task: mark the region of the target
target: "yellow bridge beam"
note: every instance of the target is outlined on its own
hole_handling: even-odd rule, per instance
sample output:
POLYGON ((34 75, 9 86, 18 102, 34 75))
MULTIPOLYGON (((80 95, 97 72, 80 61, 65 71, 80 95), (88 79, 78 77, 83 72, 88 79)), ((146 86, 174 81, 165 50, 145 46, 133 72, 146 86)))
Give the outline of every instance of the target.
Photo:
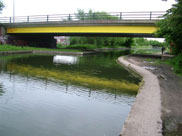
POLYGON ((107 26, 44 26, 36 27, 38 26, 26 27, 13 27, 7 28, 7 33, 9 34, 13 34, 30 33, 125 33, 135 33, 146 34, 150 34, 154 33, 157 29, 157 27, 153 25, 149 26, 149 25, 114 25, 111 25, 107 26))

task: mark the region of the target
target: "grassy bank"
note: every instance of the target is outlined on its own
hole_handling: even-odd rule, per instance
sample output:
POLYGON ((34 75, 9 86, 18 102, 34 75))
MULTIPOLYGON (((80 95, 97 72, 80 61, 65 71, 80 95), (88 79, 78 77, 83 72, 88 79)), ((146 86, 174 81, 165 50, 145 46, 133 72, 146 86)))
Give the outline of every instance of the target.
POLYGON ((93 50, 97 48, 95 45, 91 44, 77 44, 66 46, 68 45, 59 45, 58 43, 57 47, 61 49, 73 49, 86 50, 93 50))
POLYGON ((76 49, 65 49, 67 48, 63 49, 57 49, 43 48, 38 48, 34 47, 22 46, 24 47, 20 46, 6 45, 0 45, 0 51, 16 51, 31 50, 38 50, 53 51, 57 51, 72 52, 82 52, 82 50, 76 49))
MULTIPOLYGON (((93 44, 77 44, 66 46, 68 45, 64 46, 66 45, 59 45, 58 43, 57 47, 61 49, 71 49, 86 50, 93 50, 97 49, 110 48, 106 46, 99 47, 93 44)), ((127 48, 123 46, 116 46, 112 48, 117 48, 115 49, 120 48, 127 48)))
POLYGON ((177 74, 182 75, 182 54, 180 54, 175 57, 169 60, 166 60, 166 63, 173 67, 174 72, 177 74))
POLYGON ((180 54, 178 55, 173 58, 165 60, 157 59, 153 59, 149 58, 145 60, 147 61, 152 62, 154 62, 154 65, 157 65, 166 64, 172 67, 173 71, 178 75, 182 75, 182 54, 180 54))
POLYGON ((150 46, 132 46, 132 48, 131 49, 133 54, 161 54, 161 47, 155 47, 148 45, 150 46))

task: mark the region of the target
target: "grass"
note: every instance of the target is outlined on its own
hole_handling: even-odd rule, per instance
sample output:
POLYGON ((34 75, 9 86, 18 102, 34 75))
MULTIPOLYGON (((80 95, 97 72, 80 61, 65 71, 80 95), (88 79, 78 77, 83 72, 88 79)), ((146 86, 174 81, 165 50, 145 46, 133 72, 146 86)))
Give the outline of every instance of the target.
POLYGON ((178 54, 178 55, 171 59, 164 62, 166 63, 173 67, 175 73, 179 75, 182 75, 182 54, 178 54))
POLYGON ((59 46, 60 49, 74 49, 87 50, 92 50, 96 49, 96 46, 92 44, 73 44, 75 45, 63 46, 59 46))
POLYGON ((144 60, 151 62, 154 62, 155 65, 165 64, 170 65, 173 69, 174 72, 178 75, 182 75, 182 54, 180 54, 178 55, 173 58, 165 60, 157 59, 151 59, 149 58, 144 60))
POLYGON ((71 52, 82 52, 82 50, 76 49, 78 50, 72 49, 57 49, 43 48, 38 48, 34 47, 22 46, 24 47, 20 46, 6 45, 0 45, 0 51, 15 51, 30 50, 39 50, 52 51, 56 51, 71 52))
POLYGON ((161 48, 160 47, 156 48, 154 48, 151 46, 134 46, 130 49, 132 49, 132 53, 135 54, 161 54, 161 48))
POLYGON ((62 45, 58 44, 57 47, 61 49, 73 49, 88 50, 92 50, 106 48, 117 48, 115 49, 120 48, 125 48, 127 47, 121 46, 116 46, 112 47, 104 46, 99 47, 93 44, 81 44, 67 45, 62 45))
POLYGON ((152 46, 131 46, 132 49, 152 49, 152 46))

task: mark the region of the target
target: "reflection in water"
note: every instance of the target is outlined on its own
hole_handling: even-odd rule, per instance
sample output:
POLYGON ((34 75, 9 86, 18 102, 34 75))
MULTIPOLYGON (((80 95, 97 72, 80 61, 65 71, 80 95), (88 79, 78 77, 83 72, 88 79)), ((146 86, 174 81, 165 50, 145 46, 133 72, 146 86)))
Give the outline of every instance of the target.
POLYGON ((78 62, 78 58, 75 56, 67 56, 57 55, 53 57, 53 62, 56 63, 60 64, 58 63, 63 64, 70 64, 68 65, 73 64, 79 63, 78 62))
POLYGON ((0 96, 3 95, 4 91, 3 90, 2 84, 0 84, 0 96))
MULTIPOLYGON (((17 84, 21 84, 19 83, 22 82, 21 85, 26 87, 27 88, 34 84, 36 86, 35 88, 39 87, 41 84, 42 90, 46 91, 51 89, 48 88, 52 88, 56 89, 54 91, 58 91, 64 93, 68 93, 68 94, 80 96, 85 97, 85 96, 90 98, 99 100, 112 102, 115 103, 120 103, 123 98, 126 98, 125 102, 128 103, 130 103, 130 99, 127 98, 132 97, 136 97, 134 96, 125 94, 124 96, 122 92, 112 91, 113 92, 102 90, 89 88, 82 86, 80 86, 69 84, 60 83, 58 84, 55 82, 45 79, 42 78, 42 79, 34 77, 31 77, 27 76, 27 77, 19 75, 15 75, 10 73, 9 74, 5 75, 7 74, 0 75, 6 80, 9 80, 13 87, 13 90, 17 90, 18 89, 17 84), (57 90, 57 89, 54 88, 62 88, 57 90), (38 84, 35 82, 39 82, 38 84)), ((13 91, 11 95, 12 95, 16 92, 13 91)))
POLYGON ((70 83, 70 82, 74 84, 87 87, 97 89, 95 88, 106 89, 115 89, 114 91, 118 90, 121 92, 132 93, 136 94, 139 88, 139 85, 125 81, 112 80, 109 80, 105 78, 101 78, 92 76, 88 76, 82 73, 76 72, 63 71, 49 70, 42 68, 36 68, 29 66, 20 65, 12 64, 8 64, 7 67, 8 70, 12 72, 21 73, 21 74, 33 76, 45 78, 54 79, 61 81, 66 81, 70 83))

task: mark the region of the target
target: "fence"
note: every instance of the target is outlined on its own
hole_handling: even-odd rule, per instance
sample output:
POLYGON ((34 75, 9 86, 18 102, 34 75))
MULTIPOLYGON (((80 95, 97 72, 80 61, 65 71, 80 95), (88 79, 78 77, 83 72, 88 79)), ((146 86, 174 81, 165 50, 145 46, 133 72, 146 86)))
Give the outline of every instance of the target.
POLYGON ((159 20, 163 18, 163 15, 167 12, 161 11, 154 11, 150 12, 111 12, 107 13, 103 12, 99 13, 100 12, 92 13, 87 13, 83 15, 75 14, 64 14, 46 15, 42 15, 24 16, 18 16, 14 18, 12 17, 0 17, 0 23, 20 23, 39 22, 45 22, 64 21, 76 21, 95 20, 159 20))

